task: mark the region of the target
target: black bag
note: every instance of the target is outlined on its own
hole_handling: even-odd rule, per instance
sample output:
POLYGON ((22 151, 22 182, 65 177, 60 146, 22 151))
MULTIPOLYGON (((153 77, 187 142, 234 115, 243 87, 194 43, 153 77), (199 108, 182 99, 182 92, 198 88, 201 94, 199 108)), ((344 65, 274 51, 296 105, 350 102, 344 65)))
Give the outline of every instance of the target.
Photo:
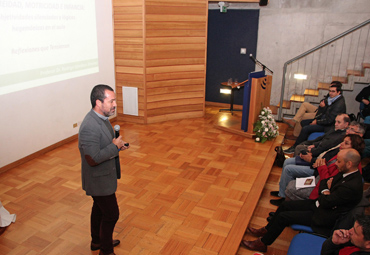
POLYGON ((285 157, 282 147, 283 146, 276 146, 275 148, 276 154, 277 152, 276 157, 274 163, 274 165, 279 166, 277 167, 282 167, 286 158, 285 157))
POLYGON ((357 116, 356 118, 355 114, 351 113, 352 114, 348 114, 349 117, 351 121, 356 121, 357 120, 357 116))

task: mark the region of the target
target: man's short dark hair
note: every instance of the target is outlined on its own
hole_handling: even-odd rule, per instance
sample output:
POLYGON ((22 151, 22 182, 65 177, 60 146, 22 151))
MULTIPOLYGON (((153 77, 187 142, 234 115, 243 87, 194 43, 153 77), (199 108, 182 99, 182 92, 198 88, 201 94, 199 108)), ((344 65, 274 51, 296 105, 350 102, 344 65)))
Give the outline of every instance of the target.
POLYGON ((343 121, 349 124, 350 124, 351 120, 349 116, 347 116, 349 115, 345 113, 341 113, 336 116, 343 116, 343 121))
POLYGON ((339 93, 342 94, 342 83, 338 81, 332 81, 330 87, 330 88, 335 87, 337 92, 341 92, 339 93))
POLYGON ((98 84, 100 85, 97 85, 92 89, 90 97, 92 107, 93 109, 96 105, 96 100, 98 100, 102 102, 104 102, 105 96, 105 90, 114 91, 110 86, 102 84, 98 84))
POLYGON ((356 216, 356 220, 360 226, 362 226, 364 238, 365 241, 369 241, 370 239, 370 215, 366 215, 362 214, 363 215, 358 215, 356 216))

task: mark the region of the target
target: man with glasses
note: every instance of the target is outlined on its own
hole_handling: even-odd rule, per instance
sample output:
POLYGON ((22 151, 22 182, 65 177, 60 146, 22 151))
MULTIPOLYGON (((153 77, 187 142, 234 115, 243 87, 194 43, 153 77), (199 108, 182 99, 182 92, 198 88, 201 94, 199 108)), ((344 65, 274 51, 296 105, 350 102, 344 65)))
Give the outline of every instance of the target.
POLYGON ((363 137, 366 131, 366 129, 364 125, 355 121, 352 121, 349 126, 347 130, 346 129, 346 134, 356 134, 362 137, 363 137))
MULTIPOLYGON (((303 127, 296 141, 293 146, 286 150, 283 152, 289 154, 294 153, 294 152, 297 145, 307 140, 310 134, 314 132, 326 132, 332 127, 335 122, 335 119, 338 114, 346 112, 346 106, 344 97, 342 95, 342 84, 338 81, 333 81, 329 89, 329 95, 321 101, 318 109, 314 118, 315 119, 307 119, 300 122, 302 127, 303 127)), ((292 126, 286 119, 282 119, 287 123, 292 126)))

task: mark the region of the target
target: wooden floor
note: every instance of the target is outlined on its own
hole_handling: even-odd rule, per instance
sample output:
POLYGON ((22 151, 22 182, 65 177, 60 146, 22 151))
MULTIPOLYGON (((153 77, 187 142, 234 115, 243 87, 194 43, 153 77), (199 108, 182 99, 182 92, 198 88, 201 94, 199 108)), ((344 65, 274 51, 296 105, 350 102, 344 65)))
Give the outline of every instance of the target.
MULTIPOLYGON (((121 240, 121 244, 115 248, 116 254, 130 255, 165 254, 171 255, 184 254, 198 255, 235 254, 243 255, 256 253, 238 247, 247 223, 257 227, 264 226, 269 212, 277 208, 269 204, 270 190, 277 190, 281 168, 266 167, 267 162, 273 161, 274 157, 270 150, 276 141, 269 141, 264 144, 256 143, 251 139, 218 129, 214 126, 215 122, 226 121, 231 115, 225 112, 221 113, 214 107, 206 107, 206 118, 189 119, 146 125, 121 123, 121 133, 126 141, 130 142, 130 149, 121 153, 122 177, 118 185, 117 196, 120 208, 120 217, 113 236, 121 240), (256 184, 256 180, 261 180, 265 174, 268 178, 266 184, 256 184), (263 190, 260 200, 258 190, 263 190)), ((16 222, 10 225, 0 237, 0 254, 19 254, 23 255, 40 254, 99 254, 90 250, 89 219, 92 201, 81 189, 80 172, 80 158, 76 140, 0 175, 0 200, 9 212, 18 214, 16 222)), ((285 254, 294 231, 287 229, 265 254, 285 254)))

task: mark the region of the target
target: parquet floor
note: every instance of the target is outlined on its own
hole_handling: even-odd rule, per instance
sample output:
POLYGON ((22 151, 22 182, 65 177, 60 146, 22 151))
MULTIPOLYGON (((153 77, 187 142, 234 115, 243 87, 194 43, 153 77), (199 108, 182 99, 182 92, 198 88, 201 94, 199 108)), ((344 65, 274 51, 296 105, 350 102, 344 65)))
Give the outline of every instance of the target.
MULTIPOLYGON (((277 188, 281 169, 274 167, 265 185, 259 184, 263 190, 261 200, 258 196, 250 197, 256 186, 252 183, 262 175, 260 171, 267 156, 273 159, 270 153, 271 141, 264 144, 256 143, 251 139, 223 131, 214 127, 213 122, 218 120, 228 118, 229 113, 218 113, 218 108, 206 107, 206 116, 202 118, 171 121, 156 124, 144 125, 121 123, 121 133, 126 141, 130 142, 130 149, 121 153, 122 177, 118 185, 117 196, 120 208, 120 217, 113 237, 121 240, 121 244, 114 249, 118 255, 191 254, 215 255, 220 253, 225 242, 235 228, 245 228, 254 209, 253 203, 248 210, 249 202, 253 200, 259 201, 250 223, 259 227, 265 225, 267 214, 277 208, 269 204, 269 192, 277 188), (246 221, 240 221, 240 212, 245 212, 246 221)), ((16 222, 10 225, 0 237, 0 255, 5 254, 31 255, 36 254, 99 254, 90 250, 89 219, 92 201, 81 189, 80 172, 80 158, 77 146, 77 141, 73 141, 22 165, 0 174, 0 200, 9 212, 18 214, 16 222)), ((294 231, 289 229, 269 248, 267 254, 285 254, 294 231)), ((223 254, 237 254, 242 255, 255 253, 238 247, 240 240, 236 240, 231 244, 237 248, 223 251, 223 254)))

